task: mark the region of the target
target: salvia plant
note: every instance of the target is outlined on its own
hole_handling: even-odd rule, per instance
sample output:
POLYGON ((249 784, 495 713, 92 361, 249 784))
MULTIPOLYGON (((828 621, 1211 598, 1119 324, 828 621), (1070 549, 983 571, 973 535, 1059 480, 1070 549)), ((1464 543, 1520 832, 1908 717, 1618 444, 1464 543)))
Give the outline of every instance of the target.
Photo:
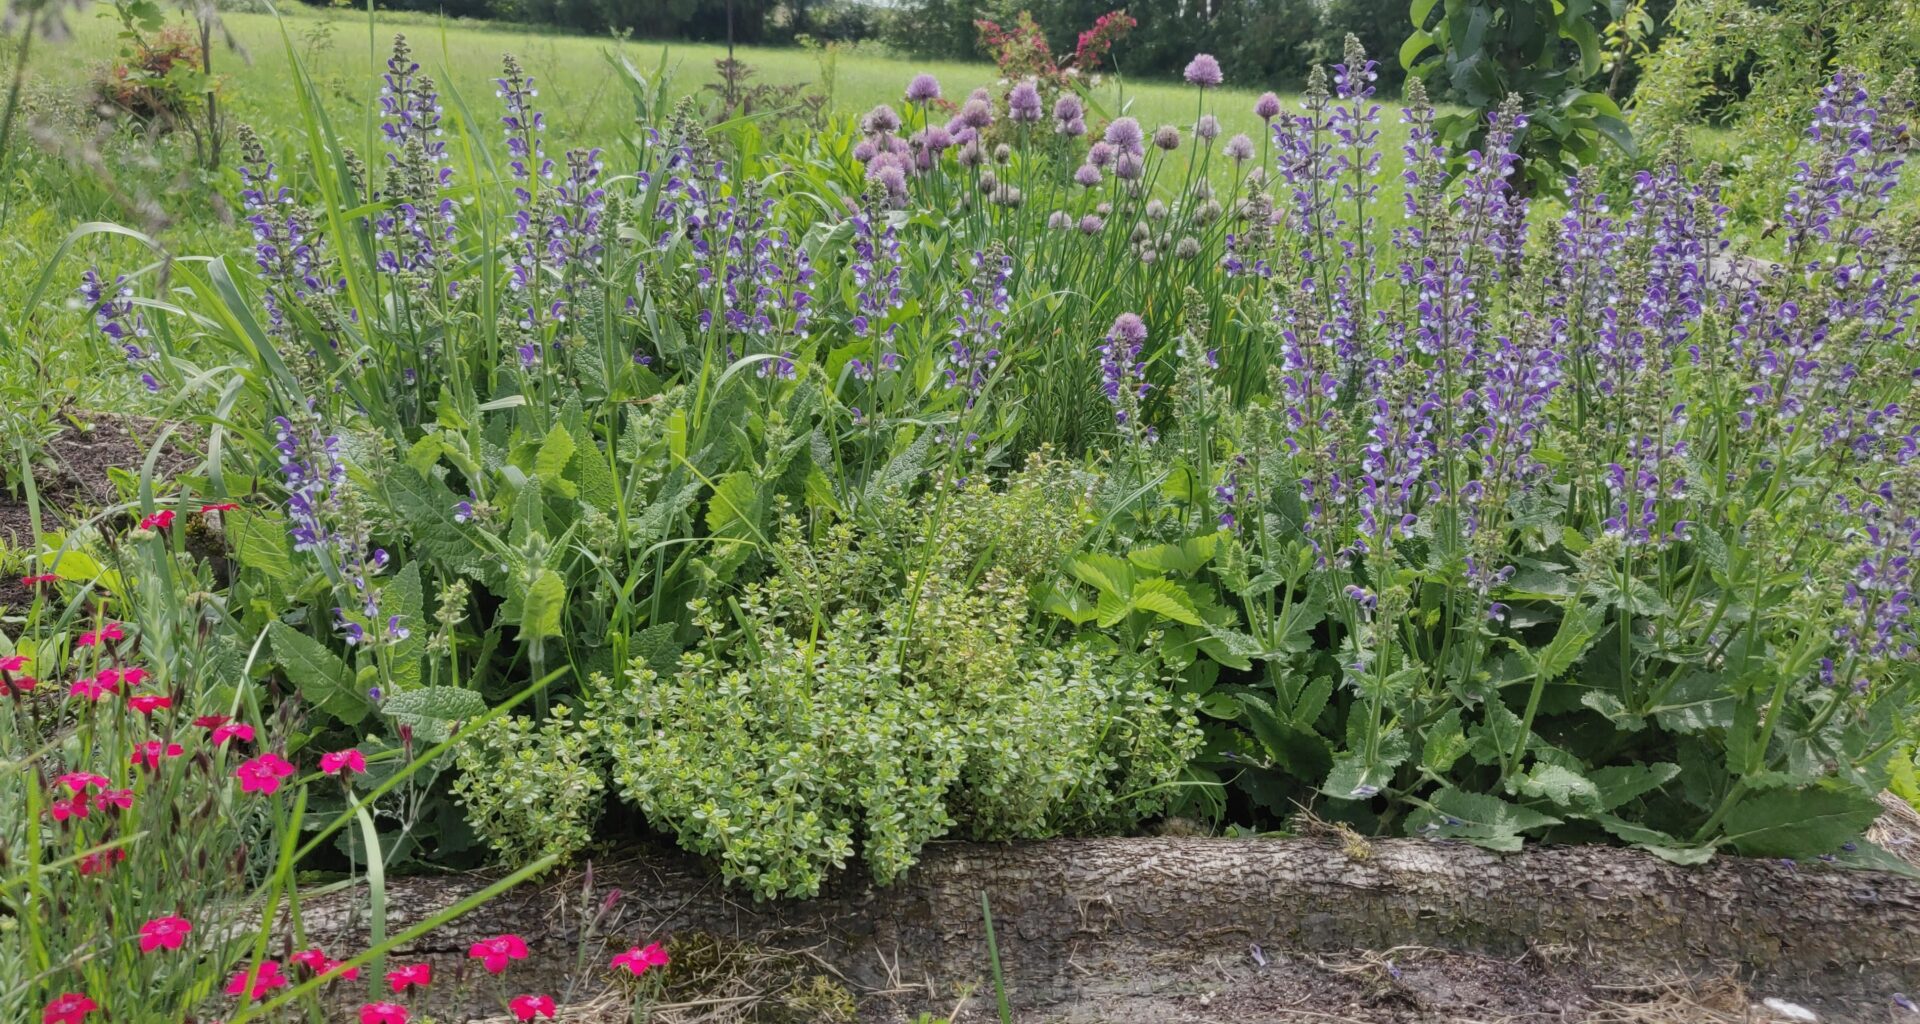
MULTIPOLYGON (((1738 853, 1872 863, 1861 834, 1912 725, 1920 436, 1911 406, 1920 230, 1887 214, 1904 130, 1858 74, 1838 71, 1817 98, 1776 239, 1731 239, 1712 183, 1679 159, 1659 161, 1608 195, 1585 167, 1552 196, 1517 187, 1526 114, 1515 99, 1490 111, 1478 149, 1452 152, 1417 81, 1392 113, 1373 97, 1377 65, 1354 44, 1295 101, 1216 111, 1224 70, 1205 54, 1188 65, 1194 121, 1162 127, 1099 111, 1060 80, 1014 80, 962 97, 919 75, 897 103, 804 136, 763 136, 751 122, 713 128, 629 67, 639 124, 606 147, 562 150, 548 141, 534 75, 509 57, 492 104, 440 93, 400 41, 385 75, 378 153, 337 130, 302 76, 306 120, 280 139, 245 134, 238 191, 256 232, 253 252, 172 264, 165 290, 139 272, 87 276, 81 305, 160 395, 214 438, 192 485, 243 504, 228 524, 224 608, 297 692, 326 741, 434 742, 529 680, 557 676, 523 718, 464 749, 459 768, 555 808, 545 821, 461 783, 472 826, 515 861, 582 847, 604 789, 758 895, 808 894, 849 862, 887 882, 939 834, 1005 838, 1128 828, 1168 814, 1271 829, 1301 807, 1362 830, 1515 847, 1525 838, 1630 842, 1678 862, 1738 853)), ((376 833, 430 859, 468 835, 437 775, 376 833)))

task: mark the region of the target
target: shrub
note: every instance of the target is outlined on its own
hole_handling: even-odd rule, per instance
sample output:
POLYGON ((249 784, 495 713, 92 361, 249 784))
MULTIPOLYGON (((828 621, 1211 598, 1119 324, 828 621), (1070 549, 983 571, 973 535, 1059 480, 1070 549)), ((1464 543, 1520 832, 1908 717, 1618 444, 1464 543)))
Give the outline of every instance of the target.
POLYGON ((99 102, 169 130, 193 116, 202 100, 198 84, 202 50, 190 30, 182 25, 167 25, 151 38, 134 38, 120 56, 97 71, 92 85, 99 102))
POLYGON ((1804 137, 1805 99, 1842 67, 1856 69, 1887 94, 1886 119, 1911 125, 1916 93, 1912 76, 1920 71, 1920 4, 1907 0, 1882 4, 1824 4, 1800 0, 1763 4, 1740 0, 1708 0, 1678 5, 1659 48, 1642 62, 1643 76, 1634 94, 1636 120, 1651 137, 1676 137, 1702 122, 1726 129, 1701 139, 1702 156, 1717 161, 1726 179, 1721 196, 1738 222, 1754 226, 1776 220, 1793 181, 1778 168, 1797 159, 1804 137))
POLYGON ((451 791, 466 811, 468 822, 508 866, 521 867, 550 855, 563 862, 587 847, 600 809, 604 782, 594 762, 598 748, 595 721, 571 722, 567 706, 557 706, 543 723, 520 716, 501 716, 469 736, 456 751, 460 774, 451 791))
POLYGON ((912 617, 875 556, 860 549, 846 523, 810 537, 789 517, 777 542, 783 571, 748 587, 733 610, 737 635, 704 603, 694 609, 700 639, 668 676, 639 661, 621 683, 598 677, 589 692, 623 794, 691 850, 717 858, 722 874, 761 896, 814 894, 827 874, 858 854, 876 881, 887 884, 913 863, 922 844, 956 826, 980 838, 1038 838, 1073 830, 1123 828, 1155 815, 1171 802, 1165 786, 1180 773, 1198 741, 1191 722, 1175 712, 1160 686, 1124 661, 1083 646, 1059 650, 1035 641, 1027 632, 1027 599, 997 570, 975 588, 938 576, 922 582, 912 617), (867 610, 877 602, 889 605, 880 617, 867 610))
POLYGON ((1598 163, 1604 143, 1630 154, 1637 148, 1616 100, 1596 88, 1602 57, 1600 39, 1609 22, 1607 5, 1539 0, 1500 3, 1487 0, 1415 0, 1411 9, 1414 31, 1398 53, 1409 75, 1423 78, 1434 93, 1469 109, 1436 117, 1436 128, 1451 152, 1462 154, 1485 146, 1491 115, 1505 103, 1516 103, 1525 117, 1516 134, 1517 171, 1532 189, 1547 189, 1580 165, 1598 163))

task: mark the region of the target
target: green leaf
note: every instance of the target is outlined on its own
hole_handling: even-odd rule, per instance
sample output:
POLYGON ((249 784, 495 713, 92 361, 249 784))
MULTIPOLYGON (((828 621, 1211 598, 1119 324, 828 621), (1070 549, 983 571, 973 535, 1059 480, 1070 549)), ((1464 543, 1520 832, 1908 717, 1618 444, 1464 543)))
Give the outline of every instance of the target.
POLYGON ((1094 620, 1098 614, 1096 609, 1077 588, 1063 590, 1054 586, 1046 591, 1040 602, 1040 609, 1066 619, 1077 626, 1094 620))
POLYGON ((463 525, 455 521, 453 510, 459 499, 439 481, 423 475, 411 467, 395 467, 382 478, 381 487, 387 502, 407 522, 417 549, 447 569, 491 585, 498 579, 498 564, 486 554, 463 525))
POLYGON ((1662 786, 1679 775, 1680 769, 1676 763, 1662 762, 1649 765, 1620 765, 1604 767, 1591 772, 1589 777, 1598 790, 1600 804, 1603 809, 1610 811, 1662 786))
POLYGON ((1412 0, 1409 13, 1411 22, 1414 28, 1423 30, 1428 17, 1439 0, 1412 0))
POLYGON ((1417 811, 1408 818, 1409 834, 1468 839, 1478 845, 1505 852, 1517 851, 1521 847, 1523 833, 1561 823, 1560 819, 1483 794, 1447 789, 1434 795, 1428 802, 1430 806, 1417 811))
POLYGON ((366 715, 371 704, 355 683, 355 676, 350 666, 320 642, 275 619, 268 627, 270 644, 276 661, 302 697, 317 708, 348 725, 358 724, 366 715))
POLYGON ((706 518, 707 529, 713 536, 731 539, 743 539, 751 537, 760 520, 759 486, 755 475, 744 471, 737 471, 727 475, 719 480, 709 503, 706 518))
POLYGON ((382 709, 397 726, 409 726, 416 740, 431 743, 443 742, 457 727, 459 722, 485 714, 489 706, 479 692, 458 687, 432 686, 411 690, 395 695, 383 703, 382 709))
POLYGON ((617 485, 606 456, 595 447, 586 447, 577 452, 572 464, 574 475, 578 482, 580 499, 608 514, 615 512, 618 504, 617 485))
POLYGON ((825 472, 817 465, 808 465, 804 483, 804 493, 807 506, 812 509, 828 511, 837 515, 842 511, 832 482, 825 472))
POLYGON ((1134 565, 1151 572, 1164 573, 1191 573, 1197 571, 1214 557, 1221 534, 1216 533, 1190 538, 1177 544, 1162 544, 1130 551, 1127 557, 1134 565))
POLYGON ((1191 626, 1205 626, 1188 593, 1174 582, 1163 577, 1156 577, 1137 582, 1133 587, 1130 604, 1136 610, 1153 613, 1165 618, 1191 626))
POLYGON ((535 534, 545 535, 547 527, 547 510, 541 488, 528 481, 522 485, 515 497, 512 508, 509 537, 516 546, 525 545, 526 539, 535 534))
POLYGON ((1832 785, 1767 790, 1745 796, 1725 818, 1722 842, 1747 856, 1809 859, 1838 850, 1844 843, 1857 839, 1876 819, 1881 809, 1876 799, 1860 790, 1832 785))
POLYGON ((1377 763, 1369 764, 1361 753, 1342 754, 1335 759, 1321 787, 1321 792, 1337 800, 1357 800, 1370 799, 1391 782, 1393 767, 1377 763))
POLYGON ((1735 701, 1724 685, 1723 677, 1715 673, 1692 671, 1682 677, 1667 693, 1660 704, 1648 709, 1662 728, 1675 732, 1694 733, 1716 728, 1726 728, 1732 725, 1735 701))
POLYGON ((1572 597, 1579 590, 1576 582, 1563 574, 1543 566, 1523 564, 1508 582, 1503 595, 1507 600, 1547 600, 1572 597))
POLYGON ((1592 22, 1583 19, 1574 22, 1563 35, 1575 41, 1580 53, 1579 71, 1582 78, 1590 77, 1599 70, 1602 54, 1601 47, 1597 32, 1592 22))
POLYGON ((1133 610, 1132 606, 1125 597, 1105 590, 1098 592, 1095 614, 1097 623, 1104 628, 1111 628, 1124 620, 1133 610))
POLYGON ((566 586, 560 575, 551 569, 542 568, 528 588, 521 604, 519 639, 556 637, 561 635, 561 626, 566 600, 566 586))
POLYGON ((906 490, 924 473, 925 464, 932 445, 934 431, 922 430, 913 439, 906 448, 890 459, 885 466, 868 481, 867 491, 871 496, 893 489, 906 490))
POLYGON ((1461 710, 1455 706, 1427 729, 1420 766, 1443 776, 1467 751, 1469 746, 1461 724, 1461 710))
POLYGON ((240 510, 222 514, 238 563, 288 586, 296 585, 303 574, 295 565, 284 522, 240 510))
POLYGON ((405 459, 405 463, 423 476, 429 474, 444 452, 445 443, 439 434, 430 432, 424 435, 411 446, 405 459))
POLYGON ((676 668, 682 648, 676 637, 676 626, 672 623, 660 623, 648 627, 633 636, 629 649, 633 656, 642 659, 657 673, 663 676, 671 675, 676 668))
POLYGON ((1534 655, 1535 670, 1544 681, 1551 682, 1571 668, 1595 641, 1605 617, 1604 608, 1598 605, 1584 605, 1577 602, 1572 602, 1563 607, 1563 617, 1558 630, 1550 642, 1534 655))
POLYGON ((1068 564, 1068 570, 1076 578, 1103 593, 1125 598, 1133 591, 1134 575, 1128 563, 1114 555, 1098 552, 1077 554, 1068 564))
POLYGON ((1472 727, 1470 733, 1472 739, 1470 750, 1476 761, 1488 765, 1499 764, 1506 755, 1515 749, 1516 743, 1521 737, 1522 719, 1498 698, 1483 703, 1484 722, 1472 727))
POLYGON ((1710 860, 1714 853, 1713 847, 1688 845, 1664 832, 1636 824, 1608 814, 1598 814, 1591 817, 1611 834, 1657 857, 1679 865, 1696 865, 1710 860))
POLYGON ((1830 863, 1849 868, 1889 872, 1920 880, 1920 869, 1875 843, 1862 839, 1852 844, 1854 849, 1843 849, 1832 855, 1830 863))
POLYGON ((1395 769, 1410 757, 1410 745, 1404 733, 1398 730, 1390 730, 1383 734, 1378 745, 1378 756, 1370 762, 1359 749, 1337 757, 1321 787, 1322 792, 1333 798, 1347 800, 1368 799, 1391 782, 1395 769))
POLYGON ((1250 670, 1253 659, 1262 657, 1265 653, 1258 642, 1251 636, 1234 629, 1208 624, 1208 635, 1199 642, 1199 648, 1220 665, 1242 671, 1250 670))
POLYGON ((545 489, 566 497, 577 495, 577 487, 565 477, 565 470, 572 461, 577 449, 576 444, 564 426, 556 424, 545 437, 534 459, 534 471, 545 489))
POLYGON ((1301 729, 1280 718, 1264 700, 1254 694, 1242 692, 1236 695, 1242 709, 1240 718, 1263 748, 1267 758, 1288 775, 1309 778, 1321 775, 1328 770, 1330 756, 1325 740, 1310 729, 1301 729))
MULTIPOLYGON (((1434 38, 1425 31, 1416 29, 1401 45, 1398 52, 1399 65, 1404 69, 1411 70, 1416 59, 1424 52, 1435 44, 1434 38)), ((1416 0, 1414 6, 1417 11, 1423 3, 1430 9, 1433 0, 1416 0)))
MULTIPOLYGON (((424 592, 418 563, 410 563, 394 575, 381 591, 381 611, 387 615, 397 616, 402 626, 408 630, 408 636, 393 643, 389 650, 392 677, 400 690, 418 686, 422 680, 422 659, 429 630, 424 619, 424 592)), ((375 628, 387 629, 385 621, 374 624, 375 628)))
POLYGON ((1610 115, 1597 115, 1591 119, 1595 130, 1629 157, 1636 157, 1639 151, 1637 143, 1627 122, 1621 118, 1610 115))
POLYGON ((1644 718, 1629 711, 1618 697, 1611 693, 1600 690, 1588 690, 1580 696, 1582 705, 1604 716, 1618 728, 1630 732, 1639 731, 1647 726, 1644 718))
POLYGON ((1600 793, 1595 783, 1572 769, 1558 765, 1536 763, 1520 782, 1520 792, 1527 797, 1547 800, 1557 806, 1568 808, 1586 807, 1599 807, 1600 793))
POLYGON ((1295 600, 1273 623, 1270 638, 1271 647, 1275 651, 1289 653, 1302 653, 1312 646, 1311 633, 1325 617, 1325 603, 1323 591, 1316 587, 1308 591, 1305 596, 1295 600))
POLYGON ((658 498, 630 520, 630 545, 636 547, 652 544, 661 538, 677 517, 693 507, 705 485, 692 481, 675 489, 663 488, 658 498))

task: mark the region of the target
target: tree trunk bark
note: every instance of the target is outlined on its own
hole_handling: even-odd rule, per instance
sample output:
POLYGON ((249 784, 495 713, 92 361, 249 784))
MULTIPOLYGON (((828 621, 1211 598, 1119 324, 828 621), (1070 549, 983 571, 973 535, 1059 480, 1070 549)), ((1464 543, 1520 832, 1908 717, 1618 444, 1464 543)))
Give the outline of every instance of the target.
MULTIPOLYGON (((1415 840, 1137 838, 1069 840, 1007 845, 934 843, 905 881, 886 889, 852 883, 812 901, 754 904, 679 856, 602 867, 520 887, 400 955, 460 960, 473 940, 516 931, 532 946, 534 963, 514 967, 516 974, 561 986, 584 942, 588 967, 604 968, 609 950, 652 939, 701 933, 772 949, 809 949, 856 985, 899 989, 902 980, 981 984, 990 971, 980 912, 982 892, 990 899, 1001 960, 1015 1005, 1038 1006, 1069 1000, 1097 979, 1138 981, 1171 963, 1248 962, 1264 951, 1332 951, 1416 946, 1571 964, 1621 977, 1738 975, 1824 1006, 1827 1020, 1885 1019, 1893 992, 1920 995, 1920 882, 1889 874, 1722 857, 1700 867, 1679 867, 1635 851, 1606 847, 1534 847, 1506 856, 1466 845, 1415 840), (623 893, 600 925, 586 926, 613 888, 623 893)), ((394 880, 388 893, 389 935, 486 885, 488 876, 394 880)), ((347 894, 308 907, 308 931, 352 949, 364 894, 347 894)))

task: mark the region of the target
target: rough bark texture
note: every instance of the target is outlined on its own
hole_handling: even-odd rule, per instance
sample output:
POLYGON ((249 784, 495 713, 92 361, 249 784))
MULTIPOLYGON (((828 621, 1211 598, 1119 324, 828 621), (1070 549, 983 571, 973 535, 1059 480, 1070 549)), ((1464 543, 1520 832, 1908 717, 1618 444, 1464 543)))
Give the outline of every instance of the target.
MULTIPOLYGON (((1725 857, 1691 869, 1617 847, 1540 847, 1509 855, 1438 842, 1137 838, 1058 841, 1014 845, 934 844, 907 879, 888 890, 856 885, 809 902, 756 905, 724 889, 696 865, 672 859, 597 868, 590 883, 577 875, 524 887, 449 927, 412 955, 458 957, 475 938, 517 931, 535 948, 528 974, 565 975, 584 937, 601 963, 600 947, 644 937, 699 932, 769 948, 811 949, 857 985, 898 989, 903 982, 977 982, 987 974, 980 894, 990 897, 1003 965, 1017 1005, 1054 1005, 1119 981, 1130 985, 1181 961, 1247 962, 1254 944, 1270 951, 1376 949, 1413 945, 1505 956, 1524 954, 1627 976, 1736 973, 1825 1007, 1828 1019, 1884 1019, 1892 992, 1920 993, 1920 882, 1888 874, 1829 870, 1725 857), (614 887, 622 891, 615 920, 585 935, 584 919, 614 887)), ((395 930, 485 885, 486 877, 398 880, 389 896, 395 930)), ((348 909, 362 899, 320 904, 319 934, 358 932, 348 909)))

